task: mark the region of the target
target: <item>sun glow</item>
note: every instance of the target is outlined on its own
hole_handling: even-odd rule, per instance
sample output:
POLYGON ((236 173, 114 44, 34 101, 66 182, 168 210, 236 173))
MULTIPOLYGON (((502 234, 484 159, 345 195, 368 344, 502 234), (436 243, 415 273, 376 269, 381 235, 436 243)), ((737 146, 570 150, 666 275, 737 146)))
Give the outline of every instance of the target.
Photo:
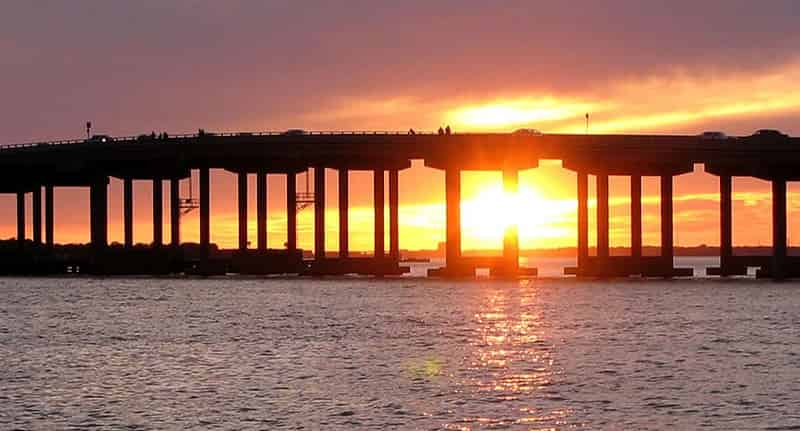
POLYGON ((446 114, 448 121, 461 129, 495 130, 534 125, 540 122, 547 122, 580 117, 594 108, 591 104, 549 98, 540 99, 500 100, 477 105, 468 106, 451 111, 446 114))

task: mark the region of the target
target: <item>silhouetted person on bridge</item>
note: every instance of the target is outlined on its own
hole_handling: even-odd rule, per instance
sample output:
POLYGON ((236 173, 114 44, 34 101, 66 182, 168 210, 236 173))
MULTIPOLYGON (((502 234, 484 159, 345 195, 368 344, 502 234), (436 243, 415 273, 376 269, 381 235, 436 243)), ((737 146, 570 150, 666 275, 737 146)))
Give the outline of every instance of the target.
POLYGON ((414 135, 416 134, 413 128, 410 128, 408 132, 409 135, 414 135))
POLYGON ((156 137, 156 135, 154 131, 152 131, 151 134, 151 139, 155 139, 156 137))
POLYGON ((445 134, 447 135, 451 135, 451 129, 449 125, 447 125, 445 129, 445 134))
POLYGON ((444 135, 444 129, 440 126, 437 133, 439 134, 437 135, 444 135))

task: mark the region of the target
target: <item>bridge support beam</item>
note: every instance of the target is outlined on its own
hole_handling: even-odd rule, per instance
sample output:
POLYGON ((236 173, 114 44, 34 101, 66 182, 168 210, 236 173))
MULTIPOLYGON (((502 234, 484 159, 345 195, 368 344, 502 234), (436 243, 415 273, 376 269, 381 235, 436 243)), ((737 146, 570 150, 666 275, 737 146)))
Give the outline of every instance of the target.
POLYGON ((661 255, 664 267, 664 276, 671 276, 673 271, 674 263, 674 252, 673 239, 674 235, 673 220, 673 180, 672 175, 663 175, 660 177, 661 211, 661 255))
POLYGON ((631 255, 635 261, 640 262, 642 255, 642 178, 638 175, 633 175, 630 177, 631 213, 631 255))
POLYGON ((210 173, 208 167, 203 167, 199 169, 199 189, 200 194, 199 198, 200 226, 201 265, 207 265, 210 251, 210 173))
POLYGON ((786 179, 772 179, 772 186, 773 243, 772 276, 775 279, 782 279, 786 277, 787 243, 787 214, 786 179))
POLYGON ((384 170, 380 169, 375 169, 373 173, 374 216, 374 257, 377 259, 383 259, 385 256, 385 245, 384 241, 385 235, 385 205, 384 174, 384 170))
POLYGON ((609 257, 609 179, 607 174, 596 175, 597 205, 597 255, 601 260, 609 257))
POLYGON ((286 173, 286 190, 287 194, 286 198, 287 206, 287 239, 286 244, 288 251, 293 251, 297 250, 297 226, 296 222, 297 206, 296 175, 294 172, 286 173))
POLYGON ((315 204, 314 223, 315 221, 314 236, 315 260, 319 261, 324 260, 325 256, 325 168, 322 166, 314 166, 314 200, 315 204))
POLYGON ((238 249, 241 251, 246 251, 248 247, 247 220, 248 211, 247 194, 247 172, 239 172, 237 176, 238 215, 238 249))
POLYGON ((268 240, 267 219, 268 197, 267 173, 262 171, 261 171, 256 174, 256 189, 257 211, 257 249, 260 251, 266 251, 268 247, 268 240))
POLYGON ((345 258, 349 256, 349 170, 342 168, 338 172, 338 198, 339 220, 339 258, 345 258))
POLYGON ((45 221, 45 241, 47 246, 51 248, 54 246, 54 190, 52 185, 45 185, 45 207, 44 209, 45 213, 44 217, 45 221))
POLYGON ((123 178, 123 210, 124 244, 125 248, 131 248, 133 245, 133 182, 131 178, 123 178))
POLYGON ((153 179, 153 196, 152 194, 153 202, 153 247, 158 248, 163 245, 163 184, 162 179, 158 178, 159 179, 153 179))
POLYGON ((577 174, 577 198, 578 202, 577 217, 577 240, 578 244, 577 257, 578 263, 577 274, 582 276, 582 272, 587 268, 589 254, 588 235, 588 176, 586 172, 579 171, 577 174))
POLYGON ((180 181, 177 177, 170 179, 170 227, 171 233, 170 238, 172 248, 178 248, 180 245, 180 181))
POLYGON ((107 192, 107 187, 108 179, 104 177, 95 181, 90 187, 90 220, 91 242, 92 246, 95 251, 102 251, 107 245, 107 221, 108 217, 107 192))
POLYGON ((461 187, 461 172, 460 168, 453 166, 447 166, 445 170, 446 216, 446 241, 445 246, 446 266, 443 268, 428 270, 428 275, 433 276, 455 277, 468 276, 474 276, 474 268, 468 268, 462 263, 461 254, 461 219, 460 215, 461 187))
POLYGON ((724 175, 719 177, 720 183, 720 276, 734 275, 731 269, 733 254, 733 245, 732 234, 733 230, 732 213, 732 179, 730 175, 724 175))
POLYGON ((35 246, 42 246, 42 201, 41 186, 36 185, 32 193, 32 219, 33 241, 35 246))
POLYGON ((26 223, 25 212, 25 192, 21 191, 17 193, 16 197, 17 209, 17 239, 18 245, 20 249, 24 248, 25 244, 26 223))
POLYGON ((389 231, 390 243, 390 257, 395 262, 399 262, 400 258, 399 237, 399 173, 397 169, 391 169, 389 172, 389 205, 390 211, 389 215, 390 223, 389 231))
MULTIPOLYGON (((501 271, 506 275, 516 275, 519 271, 519 250, 518 227, 516 220, 516 214, 513 214, 514 222, 508 224, 505 229, 503 247, 503 267, 501 271)), ((512 196, 516 197, 518 192, 518 173, 517 169, 503 169, 503 186, 506 197, 512 196)), ((514 211, 517 209, 513 207, 505 210, 509 211, 514 211)))

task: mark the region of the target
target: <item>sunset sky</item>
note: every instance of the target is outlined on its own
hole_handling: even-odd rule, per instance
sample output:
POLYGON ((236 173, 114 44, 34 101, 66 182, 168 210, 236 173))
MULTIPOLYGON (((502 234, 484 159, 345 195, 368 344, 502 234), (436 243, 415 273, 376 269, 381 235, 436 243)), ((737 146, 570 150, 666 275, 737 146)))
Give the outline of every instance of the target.
MULTIPOLYGON (((584 113, 590 113, 590 133, 698 133, 711 129, 742 136, 760 128, 774 128, 800 136, 800 5, 795 1, 617 1, 595 2, 472 1, 336 2, 260 1, 35 2, 8 0, 0 17, 0 143, 82 137, 86 120, 92 120, 96 132, 117 135, 169 132, 307 129, 314 130, 433 130, 448 123, 455 131, 510 131, 527 126, 547 132, 584 132, 584 113)), ((543 161, 538 169, 522 172, 516 208, 522 248, 575 246, 575 175, 555 161, 543 161)), ((434 249, 444 238, 444 174, 417 162, 400 174, 401 248, 434 249)), ((676 245, 719 244, 718 181, 697 165, 694 173, 675 178, 676 245)), ((468 172, 463 175, 464 248, 501 248, 503 225, 495 221, 505 216, 500 172, 468 172)), ((739 245, 770 244, 770 184, 748 178, 734 181, 734 242, 739 245)), ((87 242, 89 235, 88 190, 56 189, 56 242, 87 242)), ((222 171, 212 174, 212 240, 227 248, 236 245, 235 176, 222 171)), ((351 174, 351 249, 367 250, 372 248, 372 177, 367 171, 351 174)), ((629 244, 628 178, 611 178, 611 246, 629 244)), ((270 176, 270 246, 281 247, 285 238, 285 183, 282 177, 270 176)), ((141 243, 152 240, 150 183, 135 182, 135 239, 141 243)), ((659 243, 658 180, 652 177, 644 182, 645 244, 659 243)), ((114 178, 109 191, 110 241, 122 241, 122 185, 114 178)), ((336 172, 328 171, 328 249, 337 248, 336 172)), ((789 185, 790 244, 800 244, 800 185, 789 185)), ((15 196, 1 195, 0 238, 15 236, 15 196)), ((300 247, 312 248, 312 209, 299 213, 300 247)), ((183 220, 183 240, 198 240, 197 214, 183 220)), ((255 186, 251 176, 251 240, 255 244, 255 186)), ((306 186, 301 174, 297 190, 306 186)))

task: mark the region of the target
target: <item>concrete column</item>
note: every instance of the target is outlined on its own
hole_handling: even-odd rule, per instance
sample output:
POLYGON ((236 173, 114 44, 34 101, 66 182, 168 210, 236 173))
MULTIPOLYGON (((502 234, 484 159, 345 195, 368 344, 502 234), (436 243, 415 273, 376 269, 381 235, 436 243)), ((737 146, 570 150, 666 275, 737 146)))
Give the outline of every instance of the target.
POLYGON ((373 171, 374 216, 374 255, 377 259, 385 257, 385 244, 384 240, 385 234, 385 201, 384 178, 384 170, 377 169, 373 171))
POLYGON ((349 171, 346 169, 339 169, 338 174, 338 197, 339 219, 339 257, 349 257, 349 171))
POLYGON ((393 169, 389 171, 389 202, 390 212, 389 216, 390 220, 389 234, 390 238, 390 257, 395 261, 400 261, 399 232, 399 173, 397 169, 393 169))
MULTIPOLYGON (((517 223, 513 222, 508 224, 505 229, 504 236, 504 243, 503 255, 506 269, 515 272, 519 269, 519 250, 518 227, 517 223)), ((517 169, 505 169, 503 172, 503 182, 504 192, 507 198, 518 195, 518 173, 517 169)), ((516 212, 518 208, 507 208, 506 211, 511 211, 516 212)), ((513 213, 512 217, 517 215, 513 213)))
POLYGON ((297 236, 296 213, 297 209, 296 202, 297 197, 296 192, 296 174, 292 172, 286 174, 287 178, 287 200, 286 198, 287 206, 287 250, 294 251, 297 249, 297 236))
POLYGON ((107 221, 108 217, 107 198, 107 178, 103 178, 95 181, 90 187, 90 220, 91 242, 94 249, 101 249, 107 247, 107 221))
POLYGON ((35 245, 40 246, 42 243, 42 203, 41 186, 36 185, 32 193, 32 219, 33 241, 35 245))
POLYGON ((124 236, 124 246, 130 249, 133 245, 133 183, 131 178, 123 178, 123 214, 124 236))
POLYGON ((199 184, 200 194, 199 198, 200 214, 200 241, 202 259, 207 260, 210 250, 210 175, 209 168, 205 167, 199 169, 199 184))
POLYGON ((262 171, 257 173, 256 178, 257 210, 257 247, 259 251, 266 251, 268 247, 267 236, 268 236, 267 223, 268 194, 267 183, 267 173, 262 171))
POLYGON ((661 195, 661 255, 668 270, 672 270, 674 253, 673 244, 673 184, 672 175, 661 175, 661 185, 660 189, 661 195))
POLYGON ((731 262, 733 254, 733 244, 732 233, 733 229, 732 216, 732 177, 728 175, 719 177, 720 183, 720 275, 729 275, 726 272, 731 262))
POLYGON ((25 216, 25 192, 17 192, 17 239, 19 247, 23 248, 25 244, 26 221, 25 216))
POLYGON ((153 247, 161 247, 163 244, 163 184, 162 179, 153 179, 153 192, 152 196, 153 200, 153 247))
POLYGON ((773 269, 772 274, 773 278, 780 279, 785 277, 785 268, 787 253, 787 212, 786 181, 782 179, 772 179, 773 227, 773 269))
POLYGON ((45 188, 45 242, 48 247, 54 247, 54 190, 52 185, 46 185, 45 188))
POLYGON ((446 193, 446 262, 447 266, 457 266, 461 255, 461 231, 460 208, 460 192, 461 174, 460 169, 454 167, 450 167, 445 170, 446 193))
POLYGON ((578 202, 577 217, 577 229, 578 265, 579 269, 585 267, 589 255, 588 234, 588 176, 586 172, 577 172, 577 198, 578 202))
POLYGON ((238 172, 237 177, 238 205, 238 247, 240 251, 245 251, 248 247, 247 218, 248 214, 247 191, 247 172, 238 172))
POLYGON ((609 180, 608 175, 596 175, 597 205, 597 257, 609 257, 609 180))
POLYGON ((314 182, 315 218, 314 216, 315 226, 314 232, 315 236, 315 260, 321 260, 325 258, 325 171, 324 167, 317 165, 314 169, 314 182))
POLYGON ((171 246, 177 249, 180 245, 180 219, 181 215, 180 202, 180 181, 177 177, 170 179, 170 214, 171 246))
POLYGON ((642 178, 638 175, 633 175, 630 177, 631 213, 631 256, 635 258, 641 258, 642 254, 642 178))

